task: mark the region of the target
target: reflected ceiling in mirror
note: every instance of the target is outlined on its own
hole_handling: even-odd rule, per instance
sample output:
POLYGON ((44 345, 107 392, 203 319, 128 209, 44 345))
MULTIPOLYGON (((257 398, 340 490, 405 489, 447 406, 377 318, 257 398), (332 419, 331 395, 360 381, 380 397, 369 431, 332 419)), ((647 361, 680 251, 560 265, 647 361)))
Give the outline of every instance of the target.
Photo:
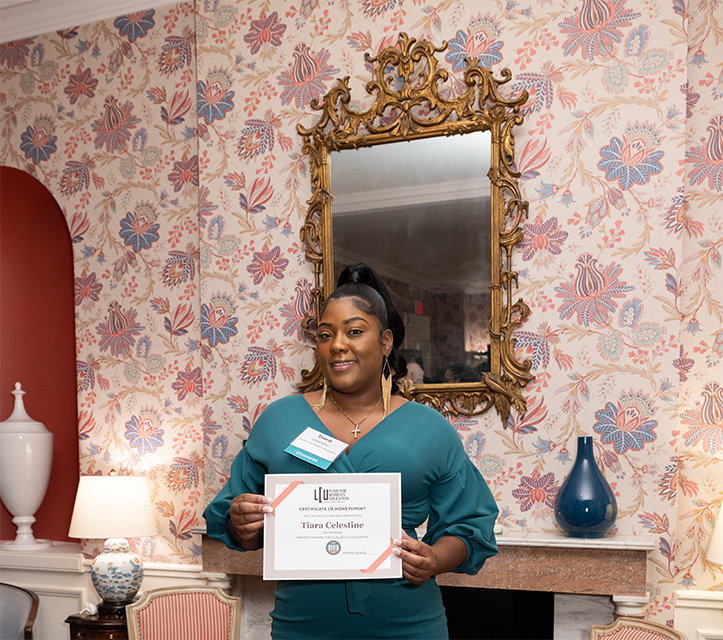
MULTIPOLYGON (((313 267, 312 309, 302 324, 312 334, 325 298, 334 290, 336 262, 366 261, 388 279, 440 295, 489 293, 489 317, 479 318, 489 329, 489 370, 482 373, 480 382, 409 384, 403 390, 405 397, 431 405, 445 414, 476 415, 495 407, 505 423, 513 406, 523 415, 527 407, 522 390, 532 379, 529 361, 519 362, 514 352, 513 330, 530 314, 523 300, 512 300, 518 277, 512 266, 512 251, 522 238, 522 221, 527 215, 528 203, 521 199, 514 163, 514 127, 522 123, 520 108, 527 100, 526 91, 514 98, 502 98, 498 88, 512 79, 508 69, 501 70, 502 80, 469 58, 463 81, 448 82, 448 71, 438 68, 437 54, 447 49, 400 33, 397 46, 386 47, 377 57, 364 55, 373 77, 365 89, 375 100, 366 111, 353 110, 351 95, 348 77, 341 78, 320 102, 311 103, 321 114, 313 128, 296 127, 304 140, 303 150, 309 160, 312 194, 301 234, 307 258, 313 267), (463 160, 466 147, 474 148, 475 158, 463 160), (379 161, 368 151, 390 154, 379 161), (475 141, 476 136, 488 136, 482 143, 475 141), (392 175, 391 166, 403 173, 392 175)), ((318 364, 310 371, 302 371, 302 392, 320 387, 323 379, 318 364)))
POLYGON ((335 265, 365 262, 383 276, 430 291, 488 293, 490 281, 490 184, 486 177, 490 167, 490 132, 478 131, 465 136, 450 138, 431 138, 338 152, 330 155, 334 258, 335 265))

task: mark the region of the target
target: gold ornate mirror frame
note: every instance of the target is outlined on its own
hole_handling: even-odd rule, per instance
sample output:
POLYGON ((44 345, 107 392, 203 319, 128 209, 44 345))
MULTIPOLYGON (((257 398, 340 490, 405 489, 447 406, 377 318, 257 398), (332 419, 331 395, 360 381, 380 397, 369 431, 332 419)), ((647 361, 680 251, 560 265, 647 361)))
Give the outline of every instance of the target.
MULTIPOLYGON (((483 372, 481 383, 407 385, 403 390, 404 397, 432 406, 443 413, 468 416, 481 414, 495 406, 505 425, 512 405, 523 415, 526 410, 526 401, 521 391, 532 379, 530 361, 519 362, 515 356, 513 330, 529 315, 529 308, 522 300, 512 301, 513 290, 517 285, 518 273, 512 270, 512 250, 522 239, 521 220, 527 216, 528 203, 521 199, 518 180, 520 174, 515 171, 513 128, 524 122, 519 109, 529 99, 526 92, 513 99, 504 99, 498 88, 512 79, 510 71, 503 68, 501 80, 469 57, 464 77, 467 89, 457 97, 441 97, 440 84, 448 80, 447 70, 437 68, 436 54, 448 48, 445 41, 439 49, 427 40, 418 41, 400 32, 398 46, 386 47, 376 58, 365 53, 365 60, 374 67, 375 79, 366 84, 367 94, 377 96, 369 110, 357 112, 350 109, 349 76, 342 78, 320 101, 312 100, 311 107, 322 112, 319 121, 309 130, 297 124, 297 130, 304 140, 303 151, 310 159, 312 195, 301 234, 306 247, 306 256, 314 269, 315 285, 312 291, 312 312, 304 319, 303 326, 311 335, 324 301, 334 288, 331 182, 329 152, 430 137, 459 135, 476 131, 489 131, 491 135, 491 166, 488 175, 491 185, 491 259, 490 372, 483 372)), ((302 370, 301 391, 309 391, 321 386, 321 373, 317 364, 312 370, 302 370)))

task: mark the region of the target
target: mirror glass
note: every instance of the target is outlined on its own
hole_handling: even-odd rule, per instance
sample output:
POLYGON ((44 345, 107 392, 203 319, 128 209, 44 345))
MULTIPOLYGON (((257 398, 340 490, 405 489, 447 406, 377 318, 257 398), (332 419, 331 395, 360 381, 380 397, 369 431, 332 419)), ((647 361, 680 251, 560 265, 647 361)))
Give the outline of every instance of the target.
POLYGON ((408 316, 407 333, 403 351, 409 365, 409 377, 414 384, 435 383, 482 382, 481 372, 489 370, 489 320, 491 313, 490 276, 490 183, 489 178, 491 141, 489 131, 479 131, 462 136, 429 138, 334 152, 330 155, 334 268, 334 281, 345 266, 363 261, 375 269, 398 296, 408 316))

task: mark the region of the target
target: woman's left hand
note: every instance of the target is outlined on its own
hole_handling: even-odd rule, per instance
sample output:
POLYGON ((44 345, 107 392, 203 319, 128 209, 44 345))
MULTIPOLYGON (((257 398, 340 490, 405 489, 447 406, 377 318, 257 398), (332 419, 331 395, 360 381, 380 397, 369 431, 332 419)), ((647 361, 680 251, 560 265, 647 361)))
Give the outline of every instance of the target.
POLYGON ((466 544, 458 538, 451 536, 441 538, 432 546, 412 538, 403 531, 403 539, 394 541, 395 545, 393 552, 402 559, 402 575, 411 583, 415 585, 421 585, 430 578, 441 573, 455 569, 465 560, 467 552, 466 544))
POLYGON ((423 542, 413 539, 403 532, 403 540, 394 540, 395 544, 394 553, 402 559, 402 574, 408 581, 415 585, 421 585, 432 576, 436 575, 435 570, 437 562, 435 550, 430 546, 423 542))

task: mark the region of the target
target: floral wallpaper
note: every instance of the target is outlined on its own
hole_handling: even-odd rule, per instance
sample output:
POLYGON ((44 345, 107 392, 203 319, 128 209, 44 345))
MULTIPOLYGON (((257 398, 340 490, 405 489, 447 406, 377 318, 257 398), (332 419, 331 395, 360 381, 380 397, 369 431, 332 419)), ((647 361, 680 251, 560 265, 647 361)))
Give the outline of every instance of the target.
POLYGON ((670 293, 665 313, 680 319, 681 340, 674 364, 678 370, 680 390, 678 417, 679 448, 677 458, 671 458, 659 480, 660 492, 676 504, 676 524, 672 525, 659 518, 651 517, 649 528, 672 545, 671 553, 664 556, 656 574, 673 580, 678 588, 723 590, 723 567, 708 562, 706 556, 709 538, 717 519, 723 517, 723 343, 722 319, 723 285, 720 248, 723 243, 723 57, 723 42, 718 34, 723 24, 723 6, 717 3, 690 5, 688 31, 688 80, 681 89, 686 97, 685 164, 679 167, 685 182, 670 202, 665 222, 682 240, 681 256, 665 258, 659 251, 651 263, 665 280, 670 293))
POLYGON ((203 500, 202 355, 186 343, 197 337, 200 313, 198 255, 198 146, 196 117, 194 7, 188 2, 0 45, 1 162, 29 172, 50 189, 66 214, 74 247, 80 465, 82 474, 136 474, 150 477, 160 535, 136 541, 145 559, 166 562, 199 562, 200 546, 189 531, 198 521, 203 500))
POLYGON ((723 496, 723 355, 721 262, 723 179, 723 10, 717 1, 586 0, 555 3, 381 0, 228 2, 198 0, 149 10, 0 46, 1 162, 30 171, 51 189, 65 211, 75 246, 81 471, 137 473, 151 476, 161 534, 137 542, 145 560, 199 563, 200 547, 189 528, 201 523, 202 504, 218 491, 256 418, 272 399, 292 392, 300 371, 314 361, 299 322, 309 307, 312 275, 298 237, 311 187, 296 124, 313 124, 312 99, 321 97, 340 76, 351 75, 352 95, 361 103, 371 72, 363 57, 395 43, 398 31, 450 45, 443 55, 452 86, 461 80, 467 55, 496 71, 511 68, 508 92, 529 91, 524 124, 516 133, 517 162, 530 213, 515 264, 521 273, 519 292, 533 312, 517 334, 519 355, 532 359, 535 381, 526 389, 529 411, 503 428, 497 415, 452 420, 463 443, 500 503, 504 531, 553 531, 553 499, 574 461, 577 435, 593 435, 596 454, 618 498, 618 532, 656 537, 648 568, 649 614, 663 623, 673 620, 673 589, 723 589, 723 570, 706 561, 705 551, 723 496))

